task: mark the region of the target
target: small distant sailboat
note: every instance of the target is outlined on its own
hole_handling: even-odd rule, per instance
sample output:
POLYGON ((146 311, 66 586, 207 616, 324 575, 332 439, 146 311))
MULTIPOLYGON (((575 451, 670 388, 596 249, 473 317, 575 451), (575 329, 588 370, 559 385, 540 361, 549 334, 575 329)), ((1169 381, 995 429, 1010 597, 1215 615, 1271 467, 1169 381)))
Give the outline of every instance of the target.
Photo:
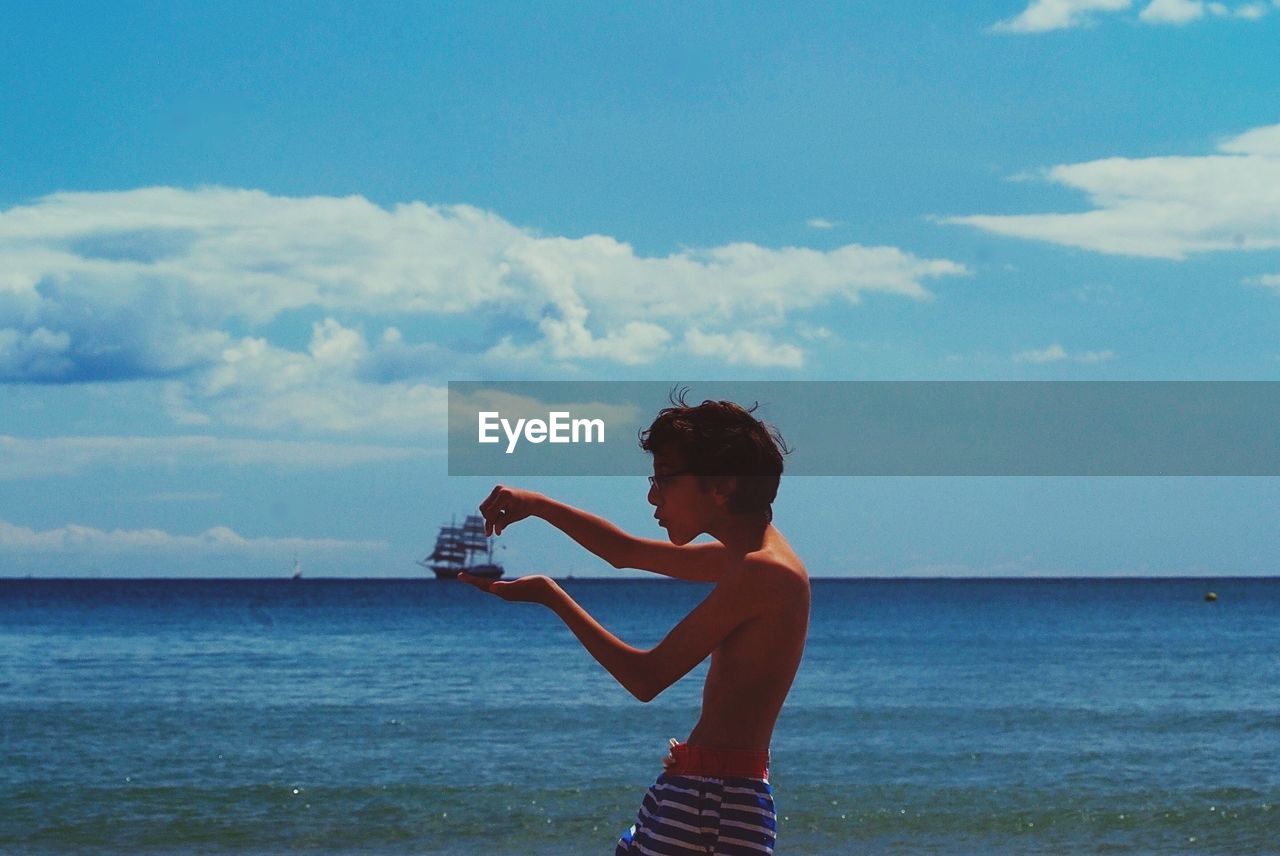
POLYGON ((293 562, 293 566, 291 579, 296 581, 302 579, 302 571, 300 561, 296 553, 293 562))
POLYGON ((441 528, 432 553, 417 563, 431 570, 438 579, 455 579, 463 571, 471 575, 487 579, 498 579, 503 576, 504 568, 493 560, 493 538, 485 535, 483 518, 478 515, 468 515, 462 526, 458 526, 455 520, 441 528))

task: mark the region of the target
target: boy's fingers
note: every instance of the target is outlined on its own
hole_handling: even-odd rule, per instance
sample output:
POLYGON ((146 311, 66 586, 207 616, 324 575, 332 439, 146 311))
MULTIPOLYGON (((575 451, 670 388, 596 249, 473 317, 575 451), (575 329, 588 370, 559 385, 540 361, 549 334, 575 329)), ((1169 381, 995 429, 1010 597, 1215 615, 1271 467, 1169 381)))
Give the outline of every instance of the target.
POLYGON ((493 586, 496 581, 486 580, 471 575, 461 571, 456 579, 471 585, 481 590, 489 593, 493 593, 493 586))
POLYGON ((478 506, 485 522, 485 536, 500 535, 513 522, 523 519, 529 515, 523 497, 502 485, 496 485, 486 499, 478 506))
POLYGON ((680 742, 675 738, 669 738, 668 753, 662 760, 663 768, 669 768, 676 764, 676 760, 673 754, 674 747, 680 742))
POLYGON ((480 504, 479 509, 485 520, 486 537, 494 533, 493 509, 497 501, 499 496, 504 489, 503 485, 496 485, 486 499, 480 504))
POLYGON ((500 485, 495 488, 493 493, 488 500, 489 511, 492 513, 501 508, 504 503, 508 500, 508 490, 504 487, 500 485))
POLYGON ((497 535, 501 535, 503 530, 511 522, 512 514, 510 509, 506 503, 506 497, 492 510, 493 523, 492 524, 493 534, 497 535))

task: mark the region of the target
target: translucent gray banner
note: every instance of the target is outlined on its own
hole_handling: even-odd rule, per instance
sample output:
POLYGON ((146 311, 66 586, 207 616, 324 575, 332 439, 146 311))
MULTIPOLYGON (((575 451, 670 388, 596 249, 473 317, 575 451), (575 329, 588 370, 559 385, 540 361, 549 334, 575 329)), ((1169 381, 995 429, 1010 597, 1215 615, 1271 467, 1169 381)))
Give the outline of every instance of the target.
POLYGON ((786 475, 967 476, 1268 476, 1280 474, 1280 382, 840 382, 836 381, 688 382, 455 381, 449 383, 449 475, 626 475, 650 473, 650 458, 638 446, 637 433, 648 426, 676 387, 687 387, 686 401, 692 405, 708 399, 760 404, 755 415, 777 428, 794 452, 786 457, 786 475))

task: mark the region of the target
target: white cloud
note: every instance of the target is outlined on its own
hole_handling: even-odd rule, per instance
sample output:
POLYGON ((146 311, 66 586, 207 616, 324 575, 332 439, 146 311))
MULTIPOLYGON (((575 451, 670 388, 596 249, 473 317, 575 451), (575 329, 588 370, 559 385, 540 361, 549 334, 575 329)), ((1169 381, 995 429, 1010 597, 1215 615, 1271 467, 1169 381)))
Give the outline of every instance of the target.
POLYGON ((704 333, 694 327, 686 331, 684 343, 687 350, 696 356, 717 358, 731 365, 748 365, 758 367, 774 367, 799 368, 803 366, 803 352, 795 346, 776 343, 768 335, 749 331, 736 331, 730 334, 704 333))
POLYGON ((1127 10, 1132 4, 1132 0, 1033 0, 1018 16, 998 22, 992 29, 1000 32, 1035 33, 1080 26, 1090 22, 1094 12, 1113 12, 1127 10))
POLYGON ((795 331, 801 338, 812 341, 819 341, 832 339, 834 335, 830 329, 821 325, 815 326, 802 322, 798 322, 794 327, 795 331))
POLYGON ((942 222, 972 226, 998 234, 1044 241, 1110 254, 1179 259, 1198 252, 1269 249, 1280 246, 1280 124, 1255 129, 1222 142, 1213 155, 1157 157, 1134 159, 1120 157, 1052 167, 1046 174, 1049 181, 1084 191, 1096 208, 1079 214, 976 215, 946 218, 942 222))
POLYGON ((115 530, 107 531, 71 523, 55 529, 39 531, 0 520, 0 551, 23 553, 170 553, 268 555, 289 551, 327 552, 387 550, 387 543, 380 541, 359 541, 289 537, 281 538, 245 538, 226 526, 214 527, 195 535, 172 534, 159 529, 115 530))
MULTIPOLYGON (((1078 27, 1093 23, 1097 14, 1125 12, 1133 6, 1132 0, 1033 0, 1020 14, 994 24, 992 30, 999 32, 1024 33, 1038 33, 1078 27)), ((1233 6, 1220 2, 1207 2, 1203 0, 1151 0, 1138 14, 1138 20, 1146 24, 1161 25, 1183 25, 1209 16, 1247 20, 1256 20, 1268 13, 1270 7, 1264 2, 1253 1, 1233 6)))
MULTIPOLYGON (((860 302, 864 293, 885 293, 922 301, 930 298, 925 281, 969 273, 962 264, 918 257, 894 247, 847 245, 828 251, 737 243, 646 258, 612 236, 541 236, 474 207, 407 203, 384 209, 360 197, 283 198, 256 191, 216 188, 189 190, 160 187, 113 193, 60 193, 0 212, 0 381, 54 383, 133 379, 165 381, 172 416, 184 425, 224 424, 273 430, 409 432, 441 412, 442 383, 450 377, 592 368, 604 363, 636 366, 679 355, 687 333, 734 338, 741 330, 784 322, 791 312, 860 302), (315 323, 306 348, 297 345, 297 324, 315 323), (439 333, 454 333, 467 346, 454 351, 439 333)), ((799 345, 782 342, 771 366, 799 365, 799 345)), ((701 356, 721 363, 736 351, 706 346, 701 356)))
MULTIPOLYGON (((574 299, 561 308, 561 318, 542 318, 538 325, 544 336, 545 349, 553 359, 564 361, 587 360, 605 360, 626 365, 636 365, 651 362, 661 354, 662 348, 672 336, 666 329, 648 322, 628 321, 603 336, 593 334, 587 324, 589 309, 574 299)), ((533 352, 535 359, 539 349, 535 348, 533 352)))
MULTIPOLYGON (((1266 2, 1251 2, 1232 7, 1220 2, 1208 2, 1203 4, 1206 11, 1217 17, 1224 17, 1245 20, 1258 20, 1268 13, 1270 8, 1266 2)), ((1163 0, 1153 0, 1153 5, 1163 0)), ((1180 23, 1176 20, 1171 23, 1180 23)))
POLYGON ((834 221, 823 218, 811 218, 805 222, 811 228, 822 230, 831 230, 841 225, 838 221, 834 221))
POLYGON ((1011 357, 1014 362, 1046 363, 1063 362, 1068 360, 1084 364, 1096 364, 1108 361, 1116 357, 1112 350, 1090 351, 1085 351, 1070 353, 1059 344, 1055 343, 1043 349, 1034 349, 1016 353, 1011 357))
POLYGON ((1145 23, 1182 25, 1211 15, 1215 17, 1254 20, 1261 19, 1269 10, 1268 4, 1261 2, 1252 2, 1232 7, 1220 2, 1205 2, 1205 0, 1154 0, 1140 13, 1139 19, 1145 23))
POLYGON ((1072 295, 1078 302, 1106 306, 1115 304, 1116 298, 1116 288, 1108 283, 1100 284, 1085 284, 1073 290, 1072 295))
POLYGON ((1153 23, 1184 24, 1202 17, 1206 14, 1206 4, 1201 0, 1153 0, 1139 15, 1139 19, 1144 22, 1153 23))
POLYGON ((1280 274, 1266 274, 1245 279, 1245 284, 1267 288, 1273 290, 1280 295, 1280 274))
MULTIPOLYGON (((218 361, 191 381, 170 386, 168 404, 176 420, 193 425, 213 422, 258 430, 347 433, 375 433, 417 437, 441 431, 447 406, 446 386, 404 381, 369 383, 364 376, 376 360, 362 334, 329 318, 314 324, 307 352, 299 352, 277 347, 262 338, 246 338, 224 349, 218 361)), ((396 344, 395 334, 383 337, 382 344, 396 344)))
POLYGON ((1252 129, 1235 137, 1223 141, 1219 146, 1220 151, 1232 154, 1247 155, 1270 158, 1280 158, 1280 125, 1272 125, 1252 129))
POLYGON ((275 440, 228 439, 204 436, 150 437, 124 436, 101 436, 28 438, 0 435, 0 480, 77 474, 93 467, 109 466, 133 468, 151 466, 169 467, 186 464, 322 469, 347 467, 382 462, 411 460, 435 454, 432 450, 410 447, 275 440))
POLYGON ((70 337, 66 332, 54 333, 42 326, 29 331, 13 329, 0 329, 0 378, 32 375, 43 376, 58 376, 69 370, 71 362, 67 354, 70 344, 70 337))
POLYGON ((1067 354, 1060 344, 1054 344, 1046 348, 1038 350, 1029 350, 1014 354, 1012 359, 1016 362, 1029 362, 1038 363, 1059 362, 1067 359, 1067 354))

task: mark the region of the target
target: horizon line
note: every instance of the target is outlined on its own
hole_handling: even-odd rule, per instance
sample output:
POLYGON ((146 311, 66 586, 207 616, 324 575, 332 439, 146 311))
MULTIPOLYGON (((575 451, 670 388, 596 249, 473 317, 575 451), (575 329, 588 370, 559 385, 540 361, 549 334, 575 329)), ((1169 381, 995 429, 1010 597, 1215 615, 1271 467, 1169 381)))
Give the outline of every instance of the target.
MULTIPOLYGON (((953 576, 949 575, 929 576, 912 575, 898 576, 809 576, 810 582, 859 581, 1092 581, 1127 580, 1178 581, 1205 580, 1280 580, 1279 574, 1180 575, 1106 575, 1057 576, 1049 575, 996 576, 953 576)), ((296 583, 319 581, 371 582, 376 581, 427 582, 448 582, 448 579, 420 576, 395 576, 373 577, 343 576, 313 576, 296 579, 278 576, 82 576, 0 575, 0 581, 122 582, 229 581, 274 581, 296 583)), ((551 577, 554 581, 631 582, 700 582, 656 575, 652 576, 573 576, 551 577)))

